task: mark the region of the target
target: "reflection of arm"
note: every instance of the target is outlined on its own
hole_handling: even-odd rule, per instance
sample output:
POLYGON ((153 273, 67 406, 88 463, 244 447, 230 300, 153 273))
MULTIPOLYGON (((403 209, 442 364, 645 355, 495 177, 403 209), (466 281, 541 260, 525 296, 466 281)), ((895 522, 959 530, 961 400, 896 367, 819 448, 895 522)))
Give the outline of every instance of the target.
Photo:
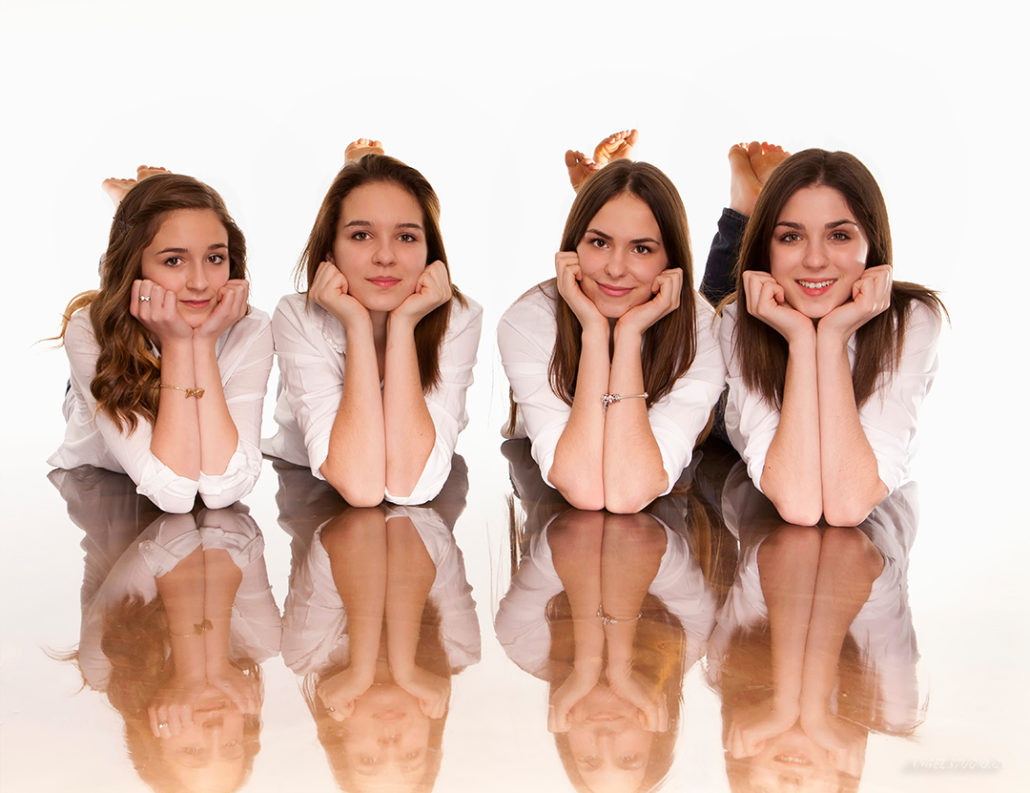
POLYGON ((208 549, 203 551, 204 571, 204 615, 212 627, 203 635, 206 653, 206 667, 209 675, 222 672, 229 664, 229 647, 230 627, 233 603, 242 578, 242 572, 233 562, 227 550, 221 549, 208 549))
POLYGON ((391 670, 397 682, 403 686, 410 678, 415 666, 416 651, 422 624, 422 613, 437 571, 410 517, 396 517, 388 522, 386 531, 387 553, 387 585, 386 618, 388 657, 391 670))
POLYGON ((170 644, 175 678, 179 680, 203 680, 205 676, 205 643, 203 631, 197 631, 204 621, 204 597, 205 587, 203 550, 197 548, 180 561, 173 569, 157 578, 157 589, 165 608, 168 619, 170 644))
POLYGON ((604 642, 604 635, 598 613, 601 603, 601 555, 604 519, 604 514, 571 510, 557 517, 548 528, 548 540, 555 569, 561 580, 569 600, 573 623, 574 649, 574 669, 596 669, 599 674, 604 642))

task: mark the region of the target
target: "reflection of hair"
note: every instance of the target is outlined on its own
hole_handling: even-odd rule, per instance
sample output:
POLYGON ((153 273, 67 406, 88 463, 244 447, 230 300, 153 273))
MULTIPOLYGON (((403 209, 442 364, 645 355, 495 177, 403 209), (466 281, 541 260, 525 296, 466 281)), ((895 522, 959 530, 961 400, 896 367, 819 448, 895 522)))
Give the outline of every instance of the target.
MULTIPOLYGON (((352 190, 367 184, 392 183, 407 191, 418 203, 422 212, 427 245, 427 264, 440 260, 450 274, 439 223, 440 202, 433 188, 420 172, 392 157, 370 153, 355 162, 347 163, 338 173, 324 198, 295 273, 297 287, 310 289, 319 265, 332 256, 343 203, 352 190)), ((449 300, 421 319, 414 331, 422 388, 425 393, 439 382, 439 348, 449 323, 451 304, 449 300)), ((467 303, 459 290, 451 283, 455 299, 463 306, 467 303)))
POLYGON ((152 423, 156 418, 160 367, 146 330, 128 311, 133 282, 141 278, 142 253, 151 242, 169 212, 185 209, 207 209, 215 212, 228 235, 229 261, 229 279, 246 279, 246 250, 244 236, 231 217, 217 192, 192 177, 174 174, 157 174, 141 181, 128 192, 116 210, 110 232, 108 247, 102 260, 100 289, 81 293, 72 298, 65 311, 59 338, 63 340, 71 316, 80 309, 89 308, 92 327, 100 351, 90 389, 99 408, 120 427, 135 428, 139 418, 152 423))
MULTIPOLYGON (((736 292, 723 303, 732 302, 744 294, 743 272, 749 270, 770 272, 770 247, 777 222, 784 206, 799 189, 815 186, 829 186, 841 194, 868 239, 869 245, 866 268, 893 264, 890 231, 885 202, 874 177, 858 159, 845 152, 830 152, 820 149, 808 149, 791 156, 775 169, 760 193, 753 213, 747 223, 738 259, 736 292)), ((913 283, 894 281, 889 309, 865 323, 856 333, 857 350, 853 372, 853 381, 856 403, 860 406, 872 395, 881 374, 893 373, 902 351, 909 310, 913 301, 921 302, 939 315, 944 307, 934 291, 913 283)), ((734 345, 747 387, 762 394, 770 403, 779 404, 783 396, 787 356, 787 342, 776 330, 752 315, 742 305, 738 311, 734 345)))
MULTIPOLYGON (((660 599, 648 593, 644 599, 634 636, 633 667, 650 687, 648 694, 653 698, 664 696, 668 706, 669 722, 667 731, 655 733, 643 779, 639 791, 656 790, 671 768, 681 708, 681 700, 685 668, 686 642, 682 627, 660 599)), ((551 636, 548 678, 551 695, 562 684, 571 672, 575 653, 572 616, 567 594, 563 591, 549 600, 546 613, 551 636)), ((576 764, 566 733, 555 733, 555 742, 558 753, 571 783, 580 793, 588 793, 589 789, 576 764)))
MULTIPOLYGON (((641 351, 644 383, 648 406, 659 400, 671 390, 676 380, 687 371, 694 358, 696 349, 695 314, 691 251, 685 210, 676 188, 664 173, 649 163, 620 160, 608 165, 587 181, 572 204, 562 237, 560 251, 574 251, 585 235, 590 222, 607 202, 619 195, 629 193, 639 198, 648 205, 657 223, 668 260, 668 268, 680 268, 684 273, 679 308, 656 322, 645 332, 641 351)), ((549 369, 552 391, 570 405, 574 397, 581 347, 581 326, 575 315, 555 289, 557 333, 549 369)))
MULTIPOLYGON (((152 735, 147 708, 155 694, 173 672, 170 651, 168 618, 160 596, 146 603, 137 596, 129 596, 119 605, 105 614, 100 647, 111 664, 111 671, 106 691, 108 699, 125 721, 125 739, 131 761, 138 774, 154 790, 163 793, 180 790, 179 784, 161 752, 160 740, 152 735)), ((241 787, 250 774, 255 756, 260 748, 260 720, 257 715, 244 714, 244 759, 236 788, 241 787)), ((251 658, 230 661, 235 667, 246 670, 260 683, 260 667, 251 658)))
MULTIPOLYGON (((359 789, 345 749, 348 736, 347 720, 340 722, 333 719, 316 693, 319 682, 341 670, 342 666, 331 666, 319 672, 306 675, 303 681, 302 692, 307 705, 315 721, 318 739, 324 750, 334 778, 339 788, 345 792, 359 789)), ((461 670, 450 667, 440 634, 440 617, 435 605, 426 601, 421 618, 422 624, 415 653, 415 665, 439 676, 449 676, 461 670)), ((410 793, 430 793, 435 784, 442 758, 442 741, 447 715, 441 719, 430 719, 425 772, 410 793)))

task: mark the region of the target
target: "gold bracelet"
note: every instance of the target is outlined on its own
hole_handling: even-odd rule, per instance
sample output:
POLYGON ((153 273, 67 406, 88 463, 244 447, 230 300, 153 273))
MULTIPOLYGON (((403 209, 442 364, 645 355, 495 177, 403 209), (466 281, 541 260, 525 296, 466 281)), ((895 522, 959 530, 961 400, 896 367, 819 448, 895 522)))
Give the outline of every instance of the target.
POLYGON ((205 388, 187 388, 175 385, 160 383, 158 388, 171 389, 183 391, 186 399, 193 397, 198 399, 202 398, 205 392, 205 388))
POLYGON ((636 616, 628 618, 617 618, 605 613, 603 609, 603 605, 599 605, 597 615, 597 617, 601 619, 603 624, 608 625, 612 625, 621 623, 634 622, 638 620, 642 617, 642 611, 637 614, 636 616))
POLYGON ((613 393, 605 393, 601 395, 601 400, 603 411, 605 412, 610 404, 616 403, 624 399, 637 398, 641 398, 646 399, 650 395, 646 392, 639 394, 634 394, 624 395, 613 393))
POLYGON ((213 626, 210 620, 205 619, 200 623, 193 624, 192 632, 180 634, 169 633, 170 637, 175 638, 183 638, 181 639, 192 638, 198 636, 202 636, 204 632, 212 630, 213 626))

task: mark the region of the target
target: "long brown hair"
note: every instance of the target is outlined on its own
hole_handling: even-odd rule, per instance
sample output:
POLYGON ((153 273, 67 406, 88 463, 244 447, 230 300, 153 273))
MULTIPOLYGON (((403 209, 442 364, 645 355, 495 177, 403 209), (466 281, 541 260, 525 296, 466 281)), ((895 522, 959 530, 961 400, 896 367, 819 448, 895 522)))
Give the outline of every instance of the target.
MULTIPOLYGON (((743 272, 750 270, 770 272, 770 248, 775 226, 785 203, 800 189, 813 186, 827 186, 839 191, 854 215, 870 243, 865 268, 892 264, 892 245, 886 205, 874 177, 860 161, 849 153, 809 149, 794 154, 777 167, 760 192, 754 211, 747 223, 736 268, 736 291, 725 300, 720 308, 744 295, 743 272)), ((910 309, 914 301, 922 303, 939 315, 945 308, 935 292, 917 284, 894 280, 889 308, 866 323, 856 333, 857 350, 852 376, 856 404, 860 407, 872 394, 881 375, 892 375, 900 359, 910 309)), ((751 315, 742 304, 738 311, 734 342, 734 349, 740 363, 745 385, 776 406, 782 402, 788 353, 788 343, 775 329, 751 315)))
MULTIPOLYGON (((563 233, 560 251, 575 251, 593 218, 608 201, 620 194, 629 193, 643 200, 649 207, 657 223, 668 258, 668 268, 679 268, 684 272, 679 307, 645 330, 641 352, 644 384, 649 407, 669 392, 677 379, 685 373, 693 361, 696 348, 692 258, 685 209, 676 188, 664 173, 649 163, 620 160, 605 167, 584 185, 572 205, 563 233)), ((581 348, 581 326, 574 313, 555 289, 557 334, 549 368, 550 383, 555 394, 571 406, 575 392, 581 348)))
MULTIPOLYGON (((309 290, 320 264, 331 256, 336 238, 343 202, 352 190, 369 183, 386 182, 399 186, 414 197, 422 211, 427 247, 427 264, 438 260, 444 263, 450 280, 450 275, 439 223, 441 203, 431 185, 420 172, 392 157, 371 153, 354 162, 347 163, 338 173, 324 198, 295 272, 295 282, 298 290, 309 290)), ((415 328, 414 335, 423 394, 439 383, 439 349, 448 326, 453 301, 466 306, 466 299, 451 282, 454 297, 422 318, 415 328)))
POLYGON ((209 186, 189 176, 174 174, 158 174, 142 180, 128 192, 116 210, 101 267, 100 289, 81 293, 72 298, 65 311, 58 339, 63 342, 71 318, 79 310, 88 308, 93 332, 100 351, 90 388, 99 409, 109 416, 120 429, 134 430, 140 418, 151 423, 156 420, 160 377, 160 362, 152 350, 151 338, 143 325, 128 312, 132 283, 141 277, 142 252, 151 243, 168 212, 184 209, 207 209, 216 213, 228 236, 229 279, 246 279, 246 248, 244 236, 229 214, 221 197, 209 186))

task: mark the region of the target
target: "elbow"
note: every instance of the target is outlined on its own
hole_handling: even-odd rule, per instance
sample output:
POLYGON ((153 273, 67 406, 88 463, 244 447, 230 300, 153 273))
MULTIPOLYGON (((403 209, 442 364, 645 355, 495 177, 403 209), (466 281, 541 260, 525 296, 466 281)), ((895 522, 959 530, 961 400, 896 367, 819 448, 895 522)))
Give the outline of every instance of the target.
POLYGON ((366 481, 354 481, 354 476, 344 475, 326 462, 320 469, 324 478, 351 507, 374 507, 383 502, 385 491, 385 485, 382 481, 378 482, 366 481))
POLYGON ((564 473, 559 466, 553 464, 545 480, 556 489, 573 508, 586 511, 596 511, 606 508, 603 487, 599 480, 596 484, 586 481, 587 477, 582 476, 582 471, 572 470, 564 473))
POLYGON ((877 478, 874 484, 864 490, 856 488, 849 488, 849 492, 840 494, 824 495, 824 519, 829 526, 847 528, 855 527, 864 522, 872 511, 888 494, 887 487, 877 478))
POLYGON ((812 527, 818 524, 823 515, 821 503, 800 499, 782 498, 778 499, 772 498, 771 499, 781 519, 788 524, 807 527, 812 527))
POLYGON ((606 482, 604 490, 605 509, 614 514, 634 514, 641 511, 654 501, 657 497, 668 489, 669 479, 663 468, 659 468, 653 477, 649 477, 649 481, 643 481, 631 482, 621 475, 613 482, 606 482))

